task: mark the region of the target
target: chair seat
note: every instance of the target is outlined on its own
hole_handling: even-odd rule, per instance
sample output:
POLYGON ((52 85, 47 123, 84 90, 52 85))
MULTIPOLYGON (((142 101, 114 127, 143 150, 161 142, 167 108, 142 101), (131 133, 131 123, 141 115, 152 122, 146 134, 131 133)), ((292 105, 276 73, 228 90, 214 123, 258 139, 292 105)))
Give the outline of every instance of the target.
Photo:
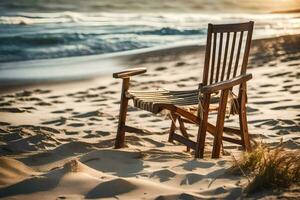
MULTIPOLYGON (((199 94, 200 96, 199 90, 193 90, 175 91, 171 91, 163 89, 159 89, 161 90, 151 91, 130 91, 129 90, 125 97, 132 99, 135 107, 151 112, 156 114, 160 112, 164 109, 165 109, 165 105, 174 105, 180 107, 198 106, 199 102, 199 94)), ((211 99, 211 103, 213 103, 218 102, 219 97, 217 96, 216 96, 211 99)))

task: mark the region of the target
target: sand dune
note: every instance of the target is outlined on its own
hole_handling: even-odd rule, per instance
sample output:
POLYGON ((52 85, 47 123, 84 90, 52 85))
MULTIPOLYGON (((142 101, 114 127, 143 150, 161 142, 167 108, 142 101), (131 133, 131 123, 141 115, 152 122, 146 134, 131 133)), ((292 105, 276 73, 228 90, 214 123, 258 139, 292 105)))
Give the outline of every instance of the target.
MULTIPOLYGON (((120 81, 105 76, 93 80, 59 85, 37 86, 8 93, 3 90, 0 100, 0 197, 11 199, 79 199, 83 198, 94 199, 100 198, 111 199, 235 199, 240 197, 247 182, 246 178, 225 173, 233 161, 232 155, 239 156, 242 149, 232 144, 224 143, 224 155, 219 159, 210 159, 212 137, 208 137, 205 159, 193 159, 193 152, 186 152, 186 148, 180 144, 167 142, 170 123, 164 114, 153 115, 130 106, 127 123, 134 126, 126 136, 126 148, 119 150, 113 149, 119 110, 120 81)), ((300 143, 300 107, 299 84, 300 68, 300 35, 295 35, 254 41, 249 66, 249 72, 253 73, 254 79, 248 84, 248 118, 251 137, 256 141, 262 141, 271 146, 278 145, 281 140, 286 149, 300 149, 300 143)), ((160 88, 177 89, 193 89, 200 83, 203 60, 203 48, 191 51, 173 51, 133 56, 123 62, 125 64, 148 68, 147 74, 132 78, 132 87, 141 90, 160 88), (164 77, 168 73, 168 80, 164 77)), ((280 194, 282 198, 295 198, 299 192, 296 188, 280 194)), ((237 116, 230 116, 225 122, 232 126, 237 126, 237 116)), ((195 139, 197 126, 187 125, 191 138, 195 139)), ((254 197, 261 198, 272 193, 268 192, 254 197)), ((211 114, 210 120, 214 121, 215 114, 211 114)))

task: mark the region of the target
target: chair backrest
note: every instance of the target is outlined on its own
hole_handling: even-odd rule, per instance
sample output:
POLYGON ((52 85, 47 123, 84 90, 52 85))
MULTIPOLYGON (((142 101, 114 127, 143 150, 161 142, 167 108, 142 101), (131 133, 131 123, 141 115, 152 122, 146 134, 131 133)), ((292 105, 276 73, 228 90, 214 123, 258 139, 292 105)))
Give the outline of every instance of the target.
POLYGON ((240 75, 246 73, 247 66, 250 47, 252 36, 254 22, 251 21, 246 23, 230 24, 222 24, 218 25, 208 24, 207 42, 205 56, 205 61, 204 68, 202 84, 207 85, 230 79, 240 75))

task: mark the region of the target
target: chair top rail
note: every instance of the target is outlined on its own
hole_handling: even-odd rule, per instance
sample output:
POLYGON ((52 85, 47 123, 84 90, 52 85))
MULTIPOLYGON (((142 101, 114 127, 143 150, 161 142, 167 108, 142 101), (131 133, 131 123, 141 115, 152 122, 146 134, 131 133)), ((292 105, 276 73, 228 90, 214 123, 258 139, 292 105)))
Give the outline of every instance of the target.
POLYGON ((210 24, 208 25, 212 27, 212 33, 230 32, 234 32, 249 31, 253 27, 254 23, 255 22, 251 21, 249 22, 244 23, 226 24, 210 24))

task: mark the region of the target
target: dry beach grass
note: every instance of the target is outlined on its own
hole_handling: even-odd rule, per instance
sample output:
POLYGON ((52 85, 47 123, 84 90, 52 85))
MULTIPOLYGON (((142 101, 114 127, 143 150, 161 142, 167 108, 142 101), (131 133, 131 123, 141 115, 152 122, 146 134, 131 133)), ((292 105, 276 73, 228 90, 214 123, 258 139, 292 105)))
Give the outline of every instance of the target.
POLYGON ((296 185, 300 183, 300 153, 299 149, 295 150, 288 150, 282 147, 281 144, 273 149, 271 149, 265 144, 260 143, 252 152, 246 153, 241 158, 233 167, 229 169, 230 173, 240 172, 240 174, 245 176, 249 179, 249 183, 245 189, 245 190, 249 195, 256 192, 256 193, 265 189, 273 189, 278 190, 282 189, 287 188, 294 184, 296 185))

